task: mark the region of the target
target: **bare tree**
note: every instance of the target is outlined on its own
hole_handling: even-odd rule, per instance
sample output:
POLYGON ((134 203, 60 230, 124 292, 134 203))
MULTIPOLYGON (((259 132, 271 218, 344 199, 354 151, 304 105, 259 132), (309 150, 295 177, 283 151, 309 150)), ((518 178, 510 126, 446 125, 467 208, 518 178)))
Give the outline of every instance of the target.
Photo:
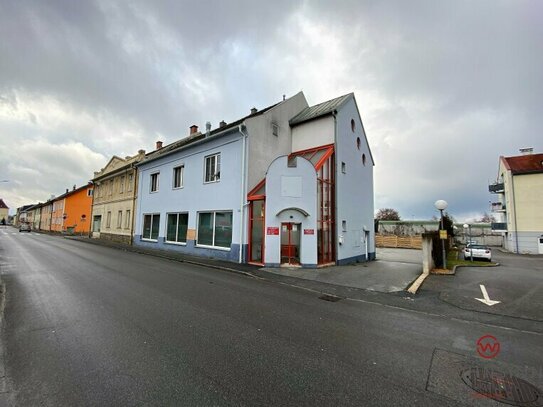
POLYGON ((488 223, 496 222, 496 218, 492 215, 485 212, 479 221, 479 222, 488 223))
POLYGON ((390 208, 382 208, 380 209, 379 209, 376 215, 376 219, 381 220, 394 220, 398 221, 401 220, 398 211, 394 209, 390 208))

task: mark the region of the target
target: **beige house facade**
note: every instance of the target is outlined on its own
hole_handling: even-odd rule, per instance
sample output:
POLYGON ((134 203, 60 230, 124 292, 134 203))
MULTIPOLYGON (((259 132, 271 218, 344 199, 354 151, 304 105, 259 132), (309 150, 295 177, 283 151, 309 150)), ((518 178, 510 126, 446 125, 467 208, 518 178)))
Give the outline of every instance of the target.
POLYGON ((132 243, 135 207, 135 199, 137 195, 137 169, 135 165, 145 157, 145 150, 140 150, 136 155, 123 158, 114 155, 104 168, 94 174, 92 181, 95 185, 92 209, 92 216, 91 237, 129 244, 132 243))
POLYGON ((522 156, 500 157, 498 176, 496 182, 489 186, 489 191, 498 197, 492 203, 492 210, 498 222, 492 224, 493 230, 501 231, 504 237, 503 245, 506 250, 517 253, 532 254, 543 254, 543 154, 533 154, 530 148, 522 156))

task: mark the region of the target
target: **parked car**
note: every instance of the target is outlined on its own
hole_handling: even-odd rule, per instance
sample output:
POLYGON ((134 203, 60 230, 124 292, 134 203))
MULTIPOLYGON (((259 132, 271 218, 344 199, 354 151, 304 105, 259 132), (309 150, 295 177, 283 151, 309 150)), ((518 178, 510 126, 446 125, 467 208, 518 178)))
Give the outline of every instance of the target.
POLYGON ((28 223, 21 223, 19 227, 19 232, 24 232, 22 231, 31 232, 31 225, 28 223))
POLYGON ((483 259, 491 261, 491 250, 488 246, 471 244, 466 246, 463 251, 465 260, 470 260, 471 258, 476 259, 483 259))

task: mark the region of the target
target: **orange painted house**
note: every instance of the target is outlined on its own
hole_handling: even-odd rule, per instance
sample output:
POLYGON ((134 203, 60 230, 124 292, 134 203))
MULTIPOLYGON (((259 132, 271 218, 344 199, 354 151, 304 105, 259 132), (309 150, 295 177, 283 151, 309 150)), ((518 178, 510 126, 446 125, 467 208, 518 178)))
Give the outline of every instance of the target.
POLYGON ((51 221, 51 231, 59 232, 82 233, 88 233, 90 230, 90 223, 93 195, 93 185, 89 184, 78 188, 74 187, 71 191, 67 190, 66 193, 58 197, 53 200, 53 205, 51 221))

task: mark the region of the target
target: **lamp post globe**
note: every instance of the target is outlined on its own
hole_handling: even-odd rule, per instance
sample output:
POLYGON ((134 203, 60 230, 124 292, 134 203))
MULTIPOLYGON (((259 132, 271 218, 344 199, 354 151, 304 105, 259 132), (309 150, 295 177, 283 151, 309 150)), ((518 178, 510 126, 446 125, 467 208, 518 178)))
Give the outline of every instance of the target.
POLYGON ((436 209, 440 210, 441 211, 445 210, 448 206, 448 203, 444 200, 437 200, 434 205, 436 209))

